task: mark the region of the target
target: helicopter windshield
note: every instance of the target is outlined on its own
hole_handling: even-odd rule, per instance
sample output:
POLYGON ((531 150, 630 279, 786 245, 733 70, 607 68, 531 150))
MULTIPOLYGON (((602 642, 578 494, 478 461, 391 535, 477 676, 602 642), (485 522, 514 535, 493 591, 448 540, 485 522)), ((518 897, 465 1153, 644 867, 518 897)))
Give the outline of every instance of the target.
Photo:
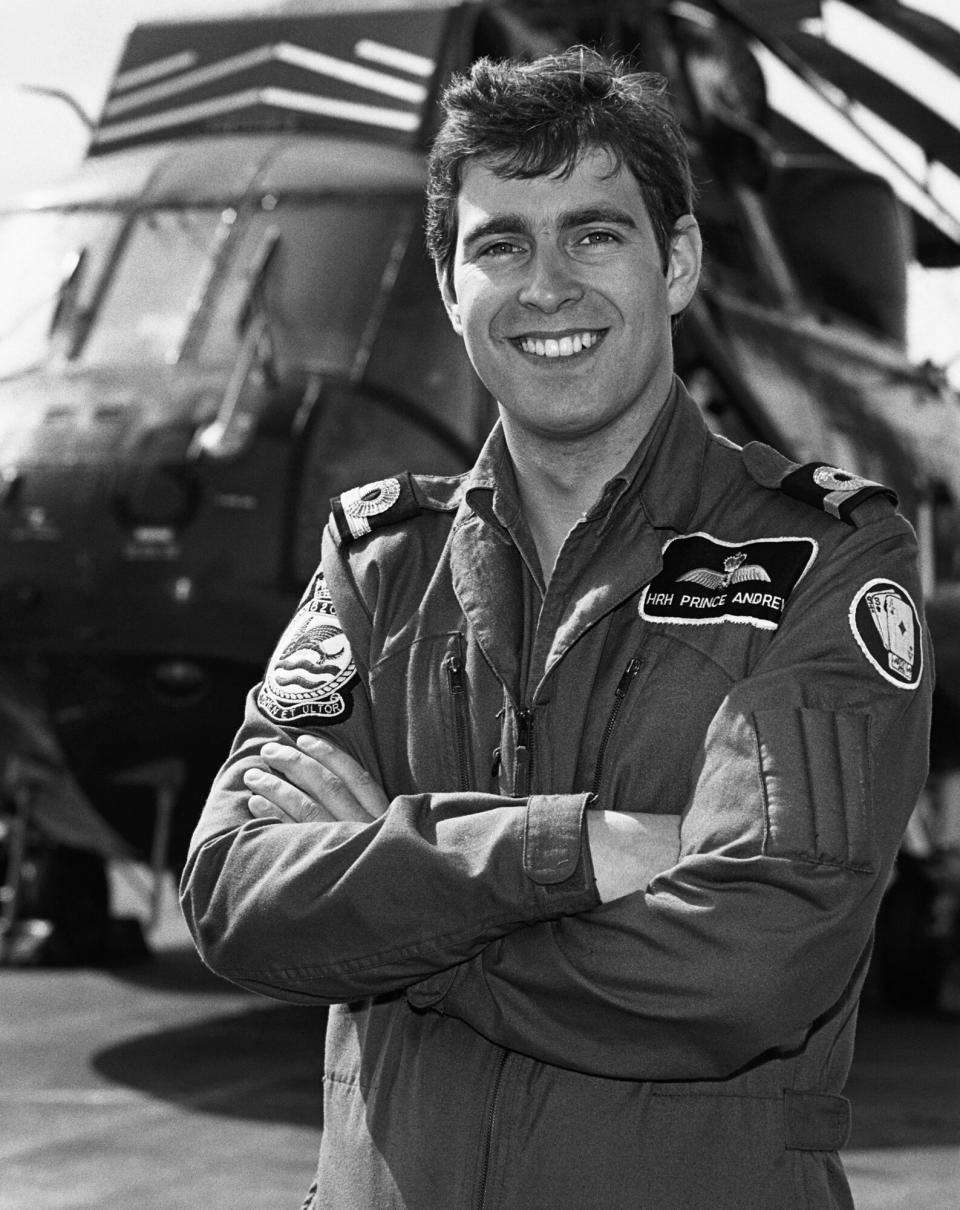
POLYGON ((0 217, 0 379, 43 365, 56 347, 56 329, 68 327, 63 305, 69 286, 70 308, 74 315, 84 311, 94 297, 122 223, 122 216, 114 210, 88 210, 12 212, 0 217))
POLYGON ((83 364, 175 362, 188 329, 212 273, 228 227, 233 211, 180 209, 151 209, 136 216, 85 342, 78 353, 83 364))
POLYGON ((84 363, 196 361, 206 366, 231 365, 236 359, 252 306, 262 309, 280 364, 341 373, 349 371, 363 338, 398 231, 399 209, 393 200, 316 199, 279 205, 270 197, 254 212, 186 210, 151 211, 137 220, 80 358, 84 363), (264 248, 272 249, 267 263, 264 248))
POLYGON ((30 369, 65 353, 79 365, 169 365, 188 361, 209 367, 233 365, 238 355, 252 306, 262 311, 280 365, 348 375, 361 352, 383 281, 417 210, 411 198, 300 197, 282 202, 266 196, 256 208, 160 206, 125 217, 118 212, 77 210, 10 215, 0 226, 0 278, 23 284, 0 293, 0 376, 30 369), (58 326, 70 327, 70 340, 59 345, 50 337, 58 326), (70 316, 59 318, 68 294, 70 316), (267 244, 273 249, 267 266, 262 259, 267 244), (75 269, 82 251, 82 273, 75 269))

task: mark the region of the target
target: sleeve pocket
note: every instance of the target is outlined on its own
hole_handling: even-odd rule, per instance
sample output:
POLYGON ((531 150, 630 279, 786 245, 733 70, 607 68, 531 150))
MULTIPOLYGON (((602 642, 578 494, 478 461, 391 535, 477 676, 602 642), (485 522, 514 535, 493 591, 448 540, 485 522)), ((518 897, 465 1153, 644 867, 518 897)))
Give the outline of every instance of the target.
POLYGON ((869 809, 870 794, 869 759, 869 715, 865 713, 842 713, 806 708, 763 710, 754 714, 765 815, 765 854, 839 866, 862 872, 876 872, 876 858, 869 809))

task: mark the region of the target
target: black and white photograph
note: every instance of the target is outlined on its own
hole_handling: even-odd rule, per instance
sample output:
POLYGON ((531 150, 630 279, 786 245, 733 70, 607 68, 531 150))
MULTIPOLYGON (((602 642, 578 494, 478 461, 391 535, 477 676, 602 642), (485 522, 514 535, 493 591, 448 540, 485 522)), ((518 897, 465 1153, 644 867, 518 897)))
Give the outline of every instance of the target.
POLYGON ((0 35, 0 1210, 960 1210, 960 1, 932 0, 3 0, 0 35))

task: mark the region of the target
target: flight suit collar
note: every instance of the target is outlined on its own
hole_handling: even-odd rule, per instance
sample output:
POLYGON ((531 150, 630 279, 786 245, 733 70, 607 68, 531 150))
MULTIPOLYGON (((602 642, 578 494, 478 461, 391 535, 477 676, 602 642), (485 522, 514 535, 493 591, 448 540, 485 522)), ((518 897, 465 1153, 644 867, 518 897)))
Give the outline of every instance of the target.
POLYGON ((535 682, 543 678, 583 632, 654 577, 662 566, 661 551, 667 536, 659 531, 683 532, 692 522, 700 499, 704 460, 709 436, 697 408, 677 378, 653 426, 621 472, 611 478, 592 507, 568 538, 545 594, 532 654, 521 660, 524 644, 523 559, 535 580, 540 574, 530 531, 523 520, 514 471, 500 424, 494 428, 465 484, 464 498, 454 525, 451 555, 454 590, 484 652, 518 702, 527 695, 521 682, 521 664, 530 669, 535 682))
POLYGON ((453 587, 463 613, 472 628, 478 644, 516 704, 520 701, 524 630, 524 575, 520 546, 511 535, 516 534, 522 544, 524 529, 513 468, 499 420, 484 445, 475 465, 465 481, 464 490, 451 535, 450 562, 453 587))
POLYGON ((470 509, 496 528, 507 539, 517 525, 521 516, 520 500, 513 466, 506 443, 501 422, 498 420, 483 446, 476 462, 465 483, 464 498, 470 509))
MULTIPOLYGON (((636 488, 646 517, 654 528, 685 532, 700 502, 703 468, 709 435, 698 409, 680 380, 675 377, 669 394, 652 427, 624 467, 605 484, 595 505, 586 513, 586 521, 611 520, 616 506, 629 489, 636 488)), ((498 420, 465 483, 464 498, 469 508, 495 527, 505 539, 514 538, 521 522, 521 509, 514 471, 501 425, 498 420)))
POLYGON ((688 528, 697 510, 701 495, 704 463, 709 435, 698 408, 679 379, 675 377, 667 399, 650 430, 622 471, 608 482, 594 508, 587 514, 587 518, 614 519, 614 510, 625 494, 632 489, 637 493, 645 515, 653 528, 683 532, 688 528))
POLYGON ((541 628, 531 662, 532 670, 541 669, 544 677, 586 631, 652 580, 662 568, 662 550, 668 538, 692 527, 699 508, 709 435, 696 406, 677 378, 653 426, 622 471, 606 483, 598 501, 570 535, 555 569, 541 620, 541 628))

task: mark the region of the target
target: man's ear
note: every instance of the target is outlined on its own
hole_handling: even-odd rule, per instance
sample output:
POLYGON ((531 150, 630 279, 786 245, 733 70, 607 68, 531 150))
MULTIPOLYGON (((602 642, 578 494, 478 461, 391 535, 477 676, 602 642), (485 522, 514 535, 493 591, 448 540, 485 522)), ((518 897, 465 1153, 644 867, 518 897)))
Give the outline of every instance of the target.
POLYGON ((436 268, 437 280, 444 306, 453 328, 458 335, 463 336, 463 331, 459 308, 451 281, 451 268, 437 263, 436 268))
POLYGON ((677 316, 686 308, 694 298, 700 276, 702 257, 702 240, 699 227, 693 215, 687 214, 681 216, 674 225, 666 276, 670 315, 677 316))

